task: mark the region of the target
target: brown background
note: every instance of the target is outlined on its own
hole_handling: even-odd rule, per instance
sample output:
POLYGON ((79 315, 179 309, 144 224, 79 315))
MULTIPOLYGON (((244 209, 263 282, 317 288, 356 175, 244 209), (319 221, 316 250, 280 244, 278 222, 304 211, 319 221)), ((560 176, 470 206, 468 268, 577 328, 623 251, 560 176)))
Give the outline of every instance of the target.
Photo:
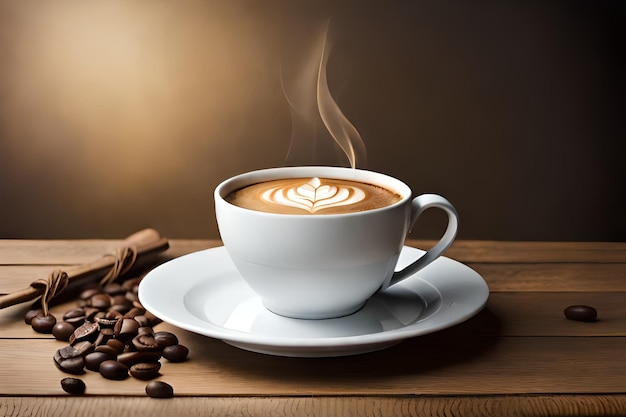
MULTIPOLYGON (((563 240, 626 240, 624 153, 620 150, 624 134, 624 7, 620 1, 401 1, 319 2, 259 0, 205 1, 124 0, 92 1, 0 0, 0 238, 122 237, 142 227, 155 227, 168 237, 218 238, 211 192, 220 180, 246 170, 284 165, 291 137, 290 111, 281 88, 281 70, 289 69, 321 22, 330 17, 332 48, 328 70, 331 90, 344 113, 359 130, 368 149, 367 168, 392 174, 406 181, 418 193, 441 192, 456 205, 462 220, 460 237, 476 239, 563 240)), ((441 218, 430 212, 415 237, 435 237, 441 218)), ((314 163, 346 165, 340 155, 315 155, 314 163)))

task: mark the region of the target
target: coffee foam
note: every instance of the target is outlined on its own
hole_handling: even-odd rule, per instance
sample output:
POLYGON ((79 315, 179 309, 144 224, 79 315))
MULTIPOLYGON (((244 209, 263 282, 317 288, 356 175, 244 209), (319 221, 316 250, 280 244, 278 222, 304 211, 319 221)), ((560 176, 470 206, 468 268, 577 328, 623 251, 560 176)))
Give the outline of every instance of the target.
POLYGON ((287 214, 333 214, 367 210, 386 206, 400 200, 400 196, 386 189, 370 184, 353 181, 315 178, 293 178, 269 181, 248 186, 238 190, 226 197, 227 201, 242 207, 262 211, 287 214))

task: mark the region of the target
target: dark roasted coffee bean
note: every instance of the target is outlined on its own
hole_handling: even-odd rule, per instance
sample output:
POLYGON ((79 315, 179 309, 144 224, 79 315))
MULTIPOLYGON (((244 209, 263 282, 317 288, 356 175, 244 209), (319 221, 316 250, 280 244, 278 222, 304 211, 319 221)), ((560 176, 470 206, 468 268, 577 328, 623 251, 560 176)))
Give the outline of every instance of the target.
POLYGON ((139 276, 141 277, 136 277, 125 280, 121 285, 127 291, 135 291, 136 293, 136 288, 143 277, 139 276))
POLYGON ((122 315, 118 312, 109 310, 109 311, 97 313, 94 317, 94 321, 99 324, 100 328, 107 328, 105 327, 113 328, 120 319, 122 319, 122 315))
POLYGON ((150 381, 146 386, 145 390, 147 395, 153 398, 172 398, 174 395, 173 387, 170 385, 162 381, 150 381))
POLYGON ((31 325, 32 318, 33 318, 38 315, 42 315, 44 310, 40 309, 31 309, 26 312, 24 318, 25 324, 30 325, 31 325))
POLYGON ((86 368, 92 371, 98 372, 101 363, 108 360, 115 360, 117 355, 98 351, 94 351, 94 352, 87 354, 84 359, 85 365, 86 368))
POLYGON ((98 346, 106 344, 107 341, 114 338, 114 332, 112 328, 101 328, 99 334, 94 343, 94 345, 98 346))
POLYGON ((137 293, 129 291, 125 295, 125 297, 132 303, 130 304, 134 306, 133 302, 138 301, 138 297, 137 293))
POLYGON ((137 334, 140 335, 149 335, 153 337, 154 337, 155 334, 153 328, 148 326, 144 326, 139 328, 137 334))
POLYGON ((84 359, 82 356, 78 356, 69 358, 63 358, 58 349, 53 358, 56 365, 61 371, 72 374, 80 374, 84 373, 84 359))
POLYGON ((90 288, 82 291, 79 296, 81 300, 88 300, 92 297, 97 294, 102 293, 102 289, 100 288, 90 288))
POLYGON ((99 370, 100 374, 104 377, 108 379, 117 380, 122 380, 127 378, 129 370, 127 366, 120 362, 116 360, 106 360, 100 363, 99 370))
POLYGON ((153 363, 158 361, 161 357, 161 352, 126 352, 118 354, 118 358, 117 360, 123 363, 129 367, 137 363, 153 363))
POLYGON ((69 345, 64 347, 57 350, 58 355, 63 359, 67 359, 76 357, 81 356, 80 351, 78 351, 75 347, 69 345))
POLYGON ((84 308, 85 316, 85 321, 91 322, 95 322, 95 317, 100 311, 99 309, 89 306, 88 306, 84 308))
POLYGON ((184 361, 187 357, 189 352, 188 348, 182 345, 178 344, 177 345, 173 345, 165 347, 162 353, 163 357, 172 362, 180 362, 184 361))
POLYGON ((140 352, 149 351, 160 351, 161 348, 152 335, 147 334, 139 335, 132 339, 132 343, 135 348, 140 352))
POLYGON ((52 333, 52 331, 56 323, 56 319, 54 315, 50 314, 44 316, 42 312, 31 319, 31 326, 36 332, 48 334, 52 333))
POLYGON ((121 284, 117 283, 109 283, 104 286, 103 289, 104 292, 111 296, 122 295, 126 292, 126 290, 121 284))
POLYGON ((91 342, 87 341, 82 341, 72 345, 73 348, 77 350, 79 355, 84 357, 87 354, 93 351, 94 350, 94 346, 91 342))
POLYGON ((124 314, 134 307, 132 301, 126 298, 125 295, 117 295, 112 297, 112 304, 110 309, 118 312, 124 314))
POLYGON ((573 305, 565 308, 564 313, 566 318, 571 320, 587 322, 591 322, 596 321, 597 317, 597 312, 595 308, 589 306, 581 305, 573 305))
POLYGON ((113 356, 113 359, 115 359, 118 353, 116 349, 113 347, 106 344, 102 345, 100 345, 96 347, 94 351, 97 352, 101 352, 113 356))
POLYGON ((144 315, 150 322, 150 326, 154 326, 162 322, 162 320, 157 317, 150 312, 146 310, 146 311, 144 314, 144 315))
POLYGON ((162 347, 163 348, 168 346, 175 345, 179 343, 178 338, 172 333, 164 331, 161 331, 154 333, 154 337, 158 345, 162 347))
POLYGON ((85 322, 82 326, 78 327, 70 337, 69 341, 71 345, 72 344, 84 341, 94 342, 98 335, 99 331, 99 327, 97 323, 85 322))
POLYGON ((84 323, 85 319, 85 311, 81 308, 76 308, 66 312, 63 316, 63 320, 71 324, 75 327, 79 327, 84 323))
POLYGON ((102 311, 108 310, 111 304, 111 297, 107 294, 103 293, 99 293, 92 296, 89 300, 89 305, 102 311))
POLYGON ((148 326, 152 326, 152 323, 151 323, 149 318, 147 316, 146 318, 145 312, 144 314, 135 316, 134 319, 135 320, 138 322, 141 327, 148 326))
POLYGON ((118 354, 123 352, 124 350, 124 342, 121 341, 117 339, 111 339, 107 340, 106 345, 112 347, 118 354))
POLYGON ((85 383, 81 379, 68 377, 61 380, 61 386, 64 391, 71 394, 76 395, 81 395, 85 393, 86 387, 85 383))
POLYGON ((58 340, 67 342, 75 330, 75 327, 71 323, 64 321, 55 324, 52 330, 53 336, 58 340))
POLYGON ((145 313, 145 310, 141 308, 136 307, 132 307, 129 311, 124 314, 124 318, 133 318, 137 316, 142 315, 145 313))
POLYGON ((130 375, 138 379, 147 380, 155 378, 159 375, 159 371, 161 367, 160 362, 155 362, 151 363, 139 363, 135 364, 130 367, 130 375))
POLYGON ((114 329, 115 338, 125 342, 132 339, 137 335, 138 330, 140 326, 138 322, 134 319, 130 318, 124 318, 119 320, 114 329))

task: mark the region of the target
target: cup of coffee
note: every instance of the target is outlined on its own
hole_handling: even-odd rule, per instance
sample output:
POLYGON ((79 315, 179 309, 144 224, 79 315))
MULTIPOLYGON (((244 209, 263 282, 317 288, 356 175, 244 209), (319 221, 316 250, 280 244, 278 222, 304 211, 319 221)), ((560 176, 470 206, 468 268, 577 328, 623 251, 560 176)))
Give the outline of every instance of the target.
POLYGON ((299 166, 267 169, 249 172, 227 179, 216 187, 214 195, 218 228, 225 247, 241 276, 260 297, 265 307, 276 314, 300 319, 325 319, 348 315, 360 309, 372 295, 411 276, 437 258, 453 243, 458 227, 458 215, 452 204, 444 197, 434 194, 424 194, 413 198, 410 188, 398 179, 376 172, 350 168, 319 166, 299 166), (432 207, 444 210, 448 218, 447 227, 441 239, 421 257, 400 271, 394 271, 407 234, 423 211, 432 207))

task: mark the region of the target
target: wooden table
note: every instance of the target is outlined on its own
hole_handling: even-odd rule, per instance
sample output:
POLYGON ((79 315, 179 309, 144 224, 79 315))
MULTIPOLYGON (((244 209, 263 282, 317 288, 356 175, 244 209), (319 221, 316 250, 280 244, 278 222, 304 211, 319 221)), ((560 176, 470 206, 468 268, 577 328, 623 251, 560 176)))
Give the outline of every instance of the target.
MULTIPOLYGON (((484 277, 492 291, 485 310, 464 323, 437 333, 408 340, 384 351, 348 357, 316 359, 274 357, 243 351, 216 340, 190 333, 164 323, 155 329, 173 331, 191 351, 188 361, 177 364, 164 362, 159 379, 169 382, 175 388, 176 398, 165 400, 151 399, 144 394, 145 382, 132 378, 121 381, 110 381, 91 371, 80 377, 88 384, 85 396, 70 396, 60 389, 60 380, 67 375, 56 368, 51 357, 64 344, 47 335, 37 334, 22 321, 29 303, 0 310, 0 416, 89 416, 294 415, 346 416, 355 415, 423 415, 462 416, 485 415, 626 415, 626 243, 584 243, 457 241, 446 255, 468 265, 484 277), (599 320, 591 323, 565 320, 562 309, 575 303, 597 307, 599 320)), ((0 292, 14 292, 54 269, 91 261, 120 242, 108 240, 49 241, 0 240, 0 292)), ((220 245, 220 241, 174 240, 158 262, 206 248, 220 245)), ((53 308, 53 313, 61 314, 77 304, 74 299, 53 308)), ((425 247, 429 242, 409 241, 410 246, 425 247)))

